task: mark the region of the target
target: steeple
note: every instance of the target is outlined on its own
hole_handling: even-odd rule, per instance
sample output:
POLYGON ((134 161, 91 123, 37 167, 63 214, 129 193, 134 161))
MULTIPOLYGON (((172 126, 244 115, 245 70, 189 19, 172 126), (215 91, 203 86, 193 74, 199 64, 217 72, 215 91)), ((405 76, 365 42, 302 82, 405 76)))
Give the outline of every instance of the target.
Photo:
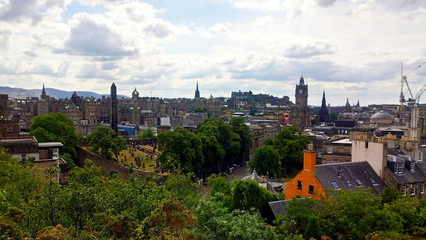
POLYGON ((304 85, 304 83, 305 85, 303 76, 302 74, 300 80, 299 85, 304 85))
POLYGON ((320 123, 324 123, 329 121, 329 116, 328 109, 326 103, 325 95, 325 91, 323 91, 323 95, 321 109, 320 107, 319 114, 319 119, 318 119, 320 123))
POLYGON ((327 107, 326 104, 325 94, 325 90, 324 89, 323 94, 322 103, 321 108, 326 108, 327 107))
POLYGON ((45 90, 45 86, 43 82, 43 89, 42 90, 41 99, 46 99, 47 95, 45 90))
POLYGON ((345 110, 343 111, 348 112, 352 112, 352 108, 349 102, 349 101, 348 97, 345 105, 345 110))
POLYGON ((197 81, 195 94, 195 98, 196 100, 200 98, 200 94, 198 86, 198 81, 197 81))

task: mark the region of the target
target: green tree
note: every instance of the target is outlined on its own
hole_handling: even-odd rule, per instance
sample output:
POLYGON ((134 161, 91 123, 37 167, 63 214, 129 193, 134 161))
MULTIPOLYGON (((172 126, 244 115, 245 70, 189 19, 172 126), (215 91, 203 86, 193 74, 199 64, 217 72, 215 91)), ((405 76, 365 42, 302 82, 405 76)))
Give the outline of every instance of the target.
POLYGON ((72 120, 62 113, 59 112, 55 113, 50 113, 34 117, 33 122, 30 128, 30 135, 34 136, 39 142, 61 142, 64 146, 60 150, 60 154, 69 154, 72 158, 76 158, 77 154, 75 147, 78 143, 79 139, 79 135, 76 133, 76 129, 72 120))
POLYGON ((301 169, 303 165, 303 151, 306 147, 306 145, 310 142, 306 136, 302 136, 300 128, 292 126, 287 128, 282 129, 275 137, 274 142, 274 148, 279 152, 281 160, 281 166, 285 172, 292 168, 296 168, 301 169))
POLYGON ((75 227, 79 233, 81 232, 87 224, 93 217, 96 212, 102 212, 106 209, 104 203, 100 197, 105 185, 105 179, 101 177, 103 174, 102 170, 92 165, 88 160, 83 168, 74 168, 69 172, 68 183, 64 188, 60 196, 60 201, 63 208, 64 222, 68 225, 75 227))
POLYGON ((101 156, 107 159, 112 159, 111 151, 115 156, 115 158, 118 158, 118 154, 123 150, 127 149, 126 142, 124 138, 120 136, 114 138, 115 132, 111 128, 104 126, 98 126, 95 130, 90 133, 87 138, 90 145, 91 145, 94 152, 100 152, 101 156))
POLYGON ((33 197, 40 189, 42 180, 40 176, 40 172, 35 169, 27 168, 19 164, 15 158, 12 158, 12 154, 6 153, 4 149, 0 149, 0 190, 2 193, 4 200, 3 206, 8 206, 15 207, 21 209, 23 205, 28 204, 33 197))
POLYGON ((207 112, 207 109, 201 106, 198 106, 194 108, 194 112, 197 113, 202 113, 207 112))
POLYGON ((176 173, 168 176, 168 177, 164 185, 165 189, 169 192, 172 197, 177 200, 182 200, 185 206, 191 209, 197 205, 201 196, 199 186, 194 182, 192 180, 194 177, 193 173, 188 173, 187 175, 176 173))
MULTIPOLYGON (((198 125, 195 132, 197 135, 203 133, 208 136, 214 136, 217 141, 222 147, 225 152, 224 159, 232 159, 238 156, 240 152, 241 146, 241 140, 238 134, 233 132, 231 126, 227 124, 221 119, 213 119, 209 118, 209 119, 204 120, 203 124, 198 125)), ((217 161, 219 164, 220 160, 217 161)))
POLYGON ((234 182, 232 197, 233 196, 231 208, 233 210, 237 209, 249 211, 254 209, 255 210, 259 210, 263 214, 268 206, 268 202, 274 201, 278 200, 277 196, 262 187, 259 186, 257 182, 253 180, 249 180, 245 181, 238 180, 234 182))
POLYGON ((146 222, 148 231, 146 235, 149 239, 196 239, 202 237, 198 234, 191 230, 195 227, 196 221, 196 217, 192 214, 190 210, 185 207, 182 202, 173 198, 168 198, 166 201, 153 211, 151 215, 147 218, 146 222))
POLYGON ((161 153, 157 160, 163 164, 163 169, 167 170, 172 171, 180 170, 185 173, 191 172, 198 173, 203 165, 202 145, 200 140, 195 134, 188 131, 183 128, 179 127, 171 131, 166 131, 159 134, 158 139, 158 148, 161 153))
POLYGON ((252 138, 250 131, 250 129, 245 123, 244 118, 240 117, 235 117, 230 120, 230 124, 233 132, 239 135, 240 139, 240 155, 241 157, 245 155, 248 156, 249 150, 252 145, 253 145, 252 138))
POLYGON ((281 167, 280 156, 278 152, 273 147, 268 145, 264 145, 264 146, 257 148, 254 153, 253 156, 252 160, 249 162, 249 166, 252 172, 255 168, 257 172, 257 173, 261 175, 277 176, 281 176, 282 169, 281 167))
POLYGON ((139 139, 149 139, 156 138, 155 133, 154 135, 154 130, 150 127, 148 127, 144 129, 137 134, 136 138, 139 139))
POLYGON ((278 239, 278 237, 274 232, 273 228, 264 224, 263 219, 258 218, 257 214, 253 214, 248 211, 236 210, 229 212, 229 210, 218 202, 216 202, 214 198, 208 198, 200 201, 200 202, 195 212, 198 222, 196 231, 202 233, 206 239, 243 240, 255 240, 260 239, 271 240, 278 239))

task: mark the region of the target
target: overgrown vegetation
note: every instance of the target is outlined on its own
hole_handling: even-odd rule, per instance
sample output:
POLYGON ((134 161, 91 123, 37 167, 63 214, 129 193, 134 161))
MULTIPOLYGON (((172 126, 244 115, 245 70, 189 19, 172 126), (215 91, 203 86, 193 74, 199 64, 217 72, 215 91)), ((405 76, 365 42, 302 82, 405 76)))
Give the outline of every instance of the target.
MULTIPOLYGON (((230 182, 221 177, 210 177, 208 192, 193 182, 191 174, 176 173, 169 176, 165 184, 160 184, 153 174, 142 180, 133 175, 128 181, 117 177, 109 177, 100 169, 87 162, 84 168, 75 168, 70 171, 67 185, 60 186, 57 182, 41 178, 36 170, 20 164, 8 154, 1 151, 0 156, 0 239, 205 239, 306 239, 327 236, 333 239, 406 239, 412 235, 425 236, 426 204, 414 198, 395 195, 395 191, 387 190, 379 197, 365 190, 356 192, 344 191, 336 191, 329 195, 329 200, 317 201, 310 199, 293 200, 287 209, 288 215, 276 221, 274 226, 266 224, 257 214, 264 215, 268 202, 277 200, 281 197, 269 192, 252 180, 230 182)), ((52 168, 51 175, 56 173, 52 168)))

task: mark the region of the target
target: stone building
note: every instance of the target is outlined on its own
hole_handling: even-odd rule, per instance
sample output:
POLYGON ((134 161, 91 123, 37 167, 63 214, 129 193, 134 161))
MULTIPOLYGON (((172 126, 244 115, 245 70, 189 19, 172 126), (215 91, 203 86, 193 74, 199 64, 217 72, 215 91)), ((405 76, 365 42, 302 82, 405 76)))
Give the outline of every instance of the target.
POLYGON ((0 94, 0 119, 8 119, 9 115, 8 95, 6 94, 0 94))
POLYGON ((298 85, 296 85, 295 94, 295 105, 292 106, 291 113, 290 122, 292 125, 300 127, 301 129, 305 129, 305 128, 310 126, 311 125, 310 120, 310 109, 308 105, 308 85, 305 85, 304 79, 302 75, 301 77, 298 85))

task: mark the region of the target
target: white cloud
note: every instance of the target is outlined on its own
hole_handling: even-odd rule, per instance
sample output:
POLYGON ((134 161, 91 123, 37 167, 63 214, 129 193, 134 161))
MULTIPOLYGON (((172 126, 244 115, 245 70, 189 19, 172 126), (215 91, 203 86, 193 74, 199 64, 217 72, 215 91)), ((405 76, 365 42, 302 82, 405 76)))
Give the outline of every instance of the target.
POLYGON ((71 30, 69 38, 66 42, 64 51, 71 54, 94 56, 127 56, 135 54, 136 51, 134 47, 124 41, 123 38, 110 21, 101 15, 90 15, 83 13, 74 15, 74 20, 71 21, 71 30))
MULTIPOLYGON (((40 87, 44 81, 47 86, 68 90, 79 89, 107 93, 112 81, 117 83, 119 94, 130 95, 135 86, 145 96, 150 95, 164 97, 193 97, 195 82, 199 80, 202 96, 229 96, 231 91, 248 90, 293 98, 295 85, 303 71, 310 90, 309 103, 320 104, 322 90, 326 90, 327 102, 336 105, 343 104, 348 96, 352 102, 364 95, 360 104, 398 101, 399 65, 402 60, 407 70, 426 60, 426 50, 423 46, 426 33, 420 30, 426 20, 426 2, 410 0, 402 1, 338 0, 226 0, 200 1, 190 6, 185 3, 149 1, 153 4, 130 0, 119 1, 97 0, 90 1, 18 0, 0 0, 0 85, 40 87)), ((408 77, 413 89, 419 89, 426 72, 426 65, 408 77)))
POLYGON ((334 45, 330 43, 322 42, 316 42, 314 43, 307 44, 305 45, 295 44, 288 49, 285 53, 285 56, 291 58, 306 58, 319 55, 328 54, 333 54, 337 51, 337 47, 334 45))

